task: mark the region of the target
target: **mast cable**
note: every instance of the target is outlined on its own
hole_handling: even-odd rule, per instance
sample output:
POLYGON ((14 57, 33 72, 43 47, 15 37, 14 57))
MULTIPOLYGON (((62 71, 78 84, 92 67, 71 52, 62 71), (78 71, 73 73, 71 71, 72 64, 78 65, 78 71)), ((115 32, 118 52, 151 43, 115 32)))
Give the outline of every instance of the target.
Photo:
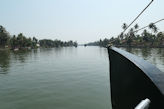
POLYGON ((146 9, 151 5, 154 0, 152 0, 142 11, 130 24, 128 26, 122 33, 122 34, 135 22, 146 9))
MULTIPOLYGON (((146 26, 145 26, 133 32, 137 32, 150 26, 148 25, 146 26)), ((151 24, 155 24, 160 22, 164 20, 164 19, 161 19, 157 21, 151 24)))

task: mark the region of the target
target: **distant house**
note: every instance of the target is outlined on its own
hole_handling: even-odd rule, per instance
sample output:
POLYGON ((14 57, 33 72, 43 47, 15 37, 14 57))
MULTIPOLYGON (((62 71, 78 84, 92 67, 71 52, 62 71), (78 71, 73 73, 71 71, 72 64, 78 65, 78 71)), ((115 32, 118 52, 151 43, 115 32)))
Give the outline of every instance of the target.
POLYGON ((40 47, 40 44, 37 43, 36 46, 39 47, 40 47))

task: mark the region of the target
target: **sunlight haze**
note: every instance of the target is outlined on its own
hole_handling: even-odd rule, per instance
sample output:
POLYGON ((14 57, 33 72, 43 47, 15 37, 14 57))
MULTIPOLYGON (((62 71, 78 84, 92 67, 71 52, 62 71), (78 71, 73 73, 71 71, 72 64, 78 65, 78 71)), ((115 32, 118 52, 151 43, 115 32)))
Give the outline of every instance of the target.
MULTIPOLYGON (((133 20, 150 1, 151 0, 0 0, 1 4, 0 5, 0 11, 1 15, 0 20, 0 25, 4 26, 8 30, 11 35, 22 33, 29 37, 35 36, 39 39, 58 39, 66 41, 71 40, 77 41, 79 43, 85 43, 95 41, 100 39, 107 38, 115 37, 122 31, 121 27, 124 22, 128 24, 133 20)), ((138 23, 140 27, 144 26, 150 23, 158 20, 164 18, 163 9, 164 11, 163 3, 164 5, 164 0, 155 0, 153 3, 144 13, 134 24, 138 23)), ((164 31, 164 22, 162 22, 156 25, 160 28, 160 31, 164 31)))

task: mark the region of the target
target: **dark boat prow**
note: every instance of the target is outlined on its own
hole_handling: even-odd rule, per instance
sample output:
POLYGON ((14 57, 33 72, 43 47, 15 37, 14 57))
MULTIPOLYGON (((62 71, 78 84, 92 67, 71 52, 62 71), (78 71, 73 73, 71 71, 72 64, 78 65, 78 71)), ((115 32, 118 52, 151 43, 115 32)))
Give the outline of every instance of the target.
POLYGON ((122 50, 115 47, 108 47, 109 58, 110 62, 110 77, 111 95, 112 105, 113 109, 133 109, 143 100, 147 98, 151 101, 149 108, 150 109, 164 109, 164 73, 162 72, 157 68, 153 65, 134 55, 122 50))

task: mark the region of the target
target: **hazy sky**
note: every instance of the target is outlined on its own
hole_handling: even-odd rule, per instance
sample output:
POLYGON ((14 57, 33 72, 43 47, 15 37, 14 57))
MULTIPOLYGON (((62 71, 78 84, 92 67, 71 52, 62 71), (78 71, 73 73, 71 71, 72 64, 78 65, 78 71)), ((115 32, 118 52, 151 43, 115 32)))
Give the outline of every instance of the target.
MULTIPOLYGON (((71 39, 80 43, 84 43, 98 40, 101 38, 109 38, 113 36, 117 36, 122 30, 121 27, 122 23, 126 22, 128 24, 133 20, 150 1, 151 0, 0 0, 0 25, 4 26, 11 34, 11 35, 20 33, 21 31, 25 35, 29 37, 35 36, 39 39, 47 38, 48 39, 60 39, 66 41, 71 39)), ((138 19, 136 23, 138 23, 140 27, 144 26, 159 19, 164 18, 164 0, 154 0, 153 4, 149 7, 143 15, 138 19)), ((164 31, 164 22, 160 22, 162 23, 157 24, 161 31, 164 31)))

